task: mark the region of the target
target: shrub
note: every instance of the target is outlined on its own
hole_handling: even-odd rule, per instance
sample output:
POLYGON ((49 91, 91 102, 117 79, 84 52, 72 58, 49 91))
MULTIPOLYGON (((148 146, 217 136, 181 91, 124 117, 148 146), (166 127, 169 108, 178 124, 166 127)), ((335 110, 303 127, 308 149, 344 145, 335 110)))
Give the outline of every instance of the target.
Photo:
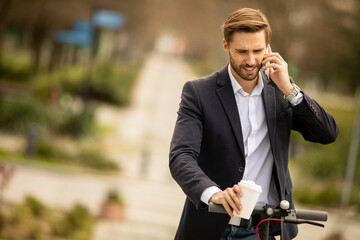
POLYGON ((44 204, 34 197, 32 196, 27 196, 25 200, 25 204, 30 210, 33 215, 37 217, 41 217, 45 214, 46 208, 44 204))
POLYGON ((86 207, 80 205, 76 205, 68 211, 55 211, 50 208, 46 208, 39 200, 30 196, 28 196, 23 204, 17 204, 13 206, 7 206, 3 208, 0 217, 0 239, 26 239, 33 240, 48 239, 50 240, 62 238, 77 240, 81 240, 90 239, 95 220, 86 207))
POLYGON ((89 81, 88 86, 89 94, 90 98, 96 99, 121 106, 128 104, 131 95, 131 91, 135 81, 137 75, 138 67, 129 66, 129 64, 123 63, 117 62, 119 63, 110 63, 102 64, 96 67, 89 81))
POLYGON ((115 63, 103 63, 94 67, 91 72, 87 72, 82 68, 78 66, 69 67, 50 74, 42 74, 34 78, 32 84, 32 88, 36 95, 40 96, 44 99, 48 99, 51 91, 55 88, 59 88, 62 93, 70 94, 73 96, 80 96, 88 99, 92 99, 117 105, 121 106, 126 105, 129 101, 131 93, 139 67, 123 62, 117 62, 115 63))
POLYGON ((62 92, 69 93, 74 96, 79 95, 80 91, 81 84, 84 79, 85 74, 84 70, 80 67, 76 66, 71 66, 73 67, 68 67, 52 73, 45 73, 39 74, 34 78, 32 80, 32 90, 35 95, 43 99, 49 99, 51 91, 57 88, 62 92))
POLYGON ((60 123, 59 129, 58 129, 60 134, 69 135, 75 138, 93 133, 94 132, 96 128, 95 119, 95 112, 94 108, 90 107, 87 107, 82 111, 78 113, 71 110, 66 113, 66 117, 63 123, 60 123))
POLYGON ((94 220, 87 208, 79 204, 76 205, 76 206, 64 215, 64 217, 54 224, 53 232, 55 236, 75 239, 84 240, 88 238, 91 232, 91 230, 94 224, 94 220))
POLYGON ((8 81, 26 81, 30 79, 32 74, 32 67, 30 61, 27 60, 16 55, 14 55, 10 57, 10 55, 5 55, 7 56, 3 56, 0 62, 0 79, 4 79, 8 81))
POLYGON ((119 166, 114 162, 104 157, 99 151, 99 149, 93 148, 85 148, 80 151, 77 156, 76 159, 81 165, 89 166, 95 169, 104 170, 119 170, 119 166))
POLYGON ((0 128, 5 131, 10 132, 24 132, 28 130, 31 126, 36 125, 42 125, 47 124, 47 114, 45 106, 39 101, 35 99, 28 97, 24 97, 26 98, 8 99, 9 100, 0 99, 0 128))
MULTIPOLYGON (((319 144, 307 143, 300 139, 300 134, 294 134, 292 138, 300 150, 300 154, 295 156, 294 166, 300 169, 301 179, 297 178, 294 182, 295 186, 294 191, 294 196, 299 202, 310 204, 320 204, 323 206, 332 206, 340 203, 341 199, 341 191, 347 164, 347 158, 353 129, 354 111, 338 110, 330 109, 339 126, 340 132, 336 142, 325 146, 319 144), (304 183, 304 178, 308 180, 317 184, 308 184, 304 183)), ((358 193, 360 186, 360 164, 356 164, 353 191, 358 193)), ((360 200, 354 192, 351 197, 351 204, 360 206, 360 200)), ((360 159, 360 154, 357 159, 360 159)))
POLYGON ((108 201, 111 202, 122 204, 124 204, 124 200, 122 196, 117 192, 119 191, 114 190, 110 190, 112 191, 109 191, 107 198, 108 201))

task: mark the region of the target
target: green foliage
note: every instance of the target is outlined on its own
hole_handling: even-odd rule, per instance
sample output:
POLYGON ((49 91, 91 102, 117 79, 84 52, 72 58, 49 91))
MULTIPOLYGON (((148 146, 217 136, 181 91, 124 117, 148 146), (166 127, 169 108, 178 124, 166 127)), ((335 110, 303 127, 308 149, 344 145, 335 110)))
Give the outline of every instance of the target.
POLYGON ((340 204, 341 196, 341 192, 339 192, 339 190, 335 188, 333 184, 326 184, 320 187, 316 187, 312 186, 309 182, 309 184, 305 184, 303 185, 297 186, 295 191, 294 192, 294 196, 299 202, 312 205, 327 206, 335 206, 339 204, 340 204))
POLYGON ((51 142, 43 138, 39 138, 41 139, 38 139, 37 146, 36 156, 40 156, 43 160, 51 162, 55 162, 56 161, 55 158, 63 158, 65 154, 64 155, 64 151, 61 151, 55 148, 54 147, 51 143, 51 142))
POLYGON ((69 135, 77 138, 81 136, 85 136, 94 133, 96 129, 95 116, 95 108, 91 106, 88 107, 81 112, 77 112, 69 108, 64 109, 46 106, 45 103, 31 97, 23 98, 0 100, 0 129, 7 132, 22 133, 29 131, 30 128, 41 127, 50 130, 50 132, 55 132, 61 135, 69 135))
MULTIPOLYGON (((296 156, 293 162, 294 166, 300 169, 301 181, 298 177, 295 181, 294 195, 297 200, 303 203, 312 204, 319 204, 323 206, 333 206, 340 203, 341 197, 341 191, 347 164, 347 158, 351 140, 355 116, 354 112, 350 111, 330 109, 332 114, 339 125, 340 132, 337 141, 329 145, 323 145, 306 142, 300 139, 300 134, 293 134, 292 139, 295 144, 298 148, 302 149, 301 153, 296 156)), ((355 192, 360 191, 360 164, 357 164, 355 171, 354 183, 353 187, 355 192)), ((360 206, 360 200, 357 194, 353 193, 351 199, 352 204, 360 206)), ((360 159, 358 155, 358 163, 360 159)))
POLYGON ((24 203, 4 208, 0 216, 1 229, 0 234, 0 239, 23 239, 36 240, 47 239, 52 240, 59 239, 59 237, 76 240, 83 240, 91 238, 91 233, 95 220, 86 207, 78 204, 68 211, 64 212, 59 212, 47 207, 39 200, 32 196, 28 196, 24 202, 24 203))
POLYGON ((50 96, 52 91, 60 91, 65 93, 69 93, 74 96, 80 94, 82 81, 83 81, 85 77, 85 73, 84 69, 78 66, 70 66, 72 67, 67 67, 52 73, 42 73, 38 75, 32 79, 32 89, 36 96, 40 97, 47 100, 50 96))
POLYGON ((78 66, 69 67, 50 74, 46 74, 44 73, 34 78, 32 82, 32 88, 36 95, 46 99, 48 99, 54 89, 58 89, 64 94, 71 94, 71 96, 80 96, 121 106, 128 104, 130 99, 131 93, 139 68, 139 66, 135 66, 124 62, 116 62, 114 63, 103 63, 94 67, 91 72, 87 72, 82 68, 78 66))
POLYGON ((65 214, 63 218, 59 220, 59 222, 55 224, 54 230, 53 232, 55 236, 81 240, 82 239, 87 239, 92 228, 94 223, 94 221, 88 209, 78 203, 75 207, 65 214))
POLYGON ((131 91, 137 75, 137 68, 128 64, 124 62, 119 62, 115 63, 111 63, 101 64, 95 68, 92 75, 90 79, 89 88, 89 94, 91 98, 97 99, 106 102, 115 104, 121 106, 128 104, 131 96, 131 91))
MULTIPOLYGON (((315 178, 319 180, 325 179, 328 181, 329 179, 334 180, 338 180, 343 178, 346 169, 347 159, 352 133, 353 122, 355 117, 354 112, 351 112, 343 110, 332 110, 332 114, 336 120, 339 126, 340 132, 336 142, 329 145, 323 145, 301 141, 298 139, 295 140, 297 144, 301 145, 305 150, 305 154, 301 156, 301 160, 298 163, 304 171, 311 174, 315 178)), ((355 178, 360 180, 360 165, 358 164, 355 178)), ((360 182, 356 183, 360 184, 360 182)))
POLYGON ((18 56, 14 56, 6 55, 0 60, 0 80, 15 81, 22 82, 26 81, 30 79, 32 75, 32 70, 31 66, 30 61, 26 61, 26 59, 24 59, 18 56))
POLYGON ((81 112, 77 113, 79 112, 68 111, 64 122, 60 124, 59 129, 59 133, 74 136, 72 137, 77 138, 80 136, 88 135, 94 132, 96 128, 95 121, 95 113, 94 108, 88 107, 81 112))
POLYGON ((95 169, 106 170, 118 170, 119 166, 114 162, 104 157, 104 155, 99 152, 99 149, 95 148, 86 148, 79 152, 79 153, 75 159, 78 162, 82 165, 86 165, 95 169))
POLYGON ((27 205, 31 212, 33 216, 38 217, 44 216, 46 209, 45 205, 37 199, 35 197, 31 196, 27 196, 25 200, 25 205, 27 205))
POLYGON ((114 162, 104 156, 99 148, 95 146, 91 146, 83 147, 80 146, 76 148, 76 152, 70 154, 65 148, 59 148, 58 145, 47 138, 39 138, 38 143, 38 148, 35 156, 32 157, 32 161, 33 160, 41 161, 51 163, 63 163, 80 166, 92 169, 108 171, 114 171, 119 170, 119 166, 114 162))
POLYGON ((8 100, 4 100, 0 98, 0 129, 5 131, 18 133, 27 131, 31 126, 36 125, 47 124, 47 114, 46 109, 43 104, 39 101, 33 98, 29 97, 25 97, 23 98, 19 98, 8 100))
POLYGON ((118 191, 114 190, 111 190, 108 194, 107 200, 110 202, 118 203, 120 204, 124 204, 124 200, 120 194, 119 195, 118 191))
POLYGON ((3 229, 5 225, 6 218, 2 212, 0 212, 0 234, 3 229))

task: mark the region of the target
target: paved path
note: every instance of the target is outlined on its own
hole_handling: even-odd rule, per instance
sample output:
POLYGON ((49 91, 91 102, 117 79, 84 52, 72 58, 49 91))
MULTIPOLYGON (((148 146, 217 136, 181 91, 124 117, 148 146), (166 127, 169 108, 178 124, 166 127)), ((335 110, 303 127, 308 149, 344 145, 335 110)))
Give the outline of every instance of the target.
POLYGON ((171 178, 168 167, 168 157, 169 145, 176 118, 176 114, 180 99, 181 90, 185 80, 193 78, 187 66, 181 60, 165 55, 154 54, 150 56, 140 76, 135 92, 132 106, 119 116, 113 117, 114 111, 108 108, 101 109, 100 120, 115 127, 117 133, 108 138, 105 145, 109 147, 106 151, 112 153, 115 158, 119 154, 117 145, 125 143, 122 155, 119 160, 124 169, 120 178, 124 181, 121 188, 127 203, 127 213, 125 221, 117 222, 100 221, 95 232, 93 240, 105 240, 120 239, 113 236, 121 236, 121 239, 172 239, 176 230, 185 197, 181 190, 171 178))

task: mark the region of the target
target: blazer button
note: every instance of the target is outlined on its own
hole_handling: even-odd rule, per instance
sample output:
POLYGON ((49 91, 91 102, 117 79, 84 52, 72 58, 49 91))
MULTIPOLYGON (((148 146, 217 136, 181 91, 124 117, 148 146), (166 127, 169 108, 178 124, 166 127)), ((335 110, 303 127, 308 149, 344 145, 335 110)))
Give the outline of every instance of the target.
POLYGON ((238 169, 239 172, 242 173, 244 172, 244 167, 242 166, 241 165, 238 169))

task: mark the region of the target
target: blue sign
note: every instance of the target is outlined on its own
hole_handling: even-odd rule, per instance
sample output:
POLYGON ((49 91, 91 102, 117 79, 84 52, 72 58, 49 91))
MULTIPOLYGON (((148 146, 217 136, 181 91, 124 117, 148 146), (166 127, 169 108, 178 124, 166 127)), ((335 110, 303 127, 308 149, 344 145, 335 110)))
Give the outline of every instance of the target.
POLYGON ((91 45, 92 43, 92 27, 90 23, 85 20, 80 20, 76 22, 75 23, 73 28, 74 29, 69 31, 65 30, 61 30, 57 32, 56 36, 56 40, 63 43, 73 44, 82 46, 86 47, 91 45))
POLYGON ((124 23, 124 18, 122 14, 115 12, 104 10, 98 10, 94 15, 92 21, 93 25, 97 27, 103 28, 116 29, 121 28, 124 23))
POLYGON ((57 32, 55 37, 56 41, 64 43, 73 44, 87 47, 91 45, 93 40, 93 27, 112 29, 118 29, 123 26, 124 22, 124 18, 122 14, 115 12, 104 10, 98 10, 94 15, 92 21, 90 22, 86 20, 79 20, 75 22, 72 30, 61 30, 57 32))

